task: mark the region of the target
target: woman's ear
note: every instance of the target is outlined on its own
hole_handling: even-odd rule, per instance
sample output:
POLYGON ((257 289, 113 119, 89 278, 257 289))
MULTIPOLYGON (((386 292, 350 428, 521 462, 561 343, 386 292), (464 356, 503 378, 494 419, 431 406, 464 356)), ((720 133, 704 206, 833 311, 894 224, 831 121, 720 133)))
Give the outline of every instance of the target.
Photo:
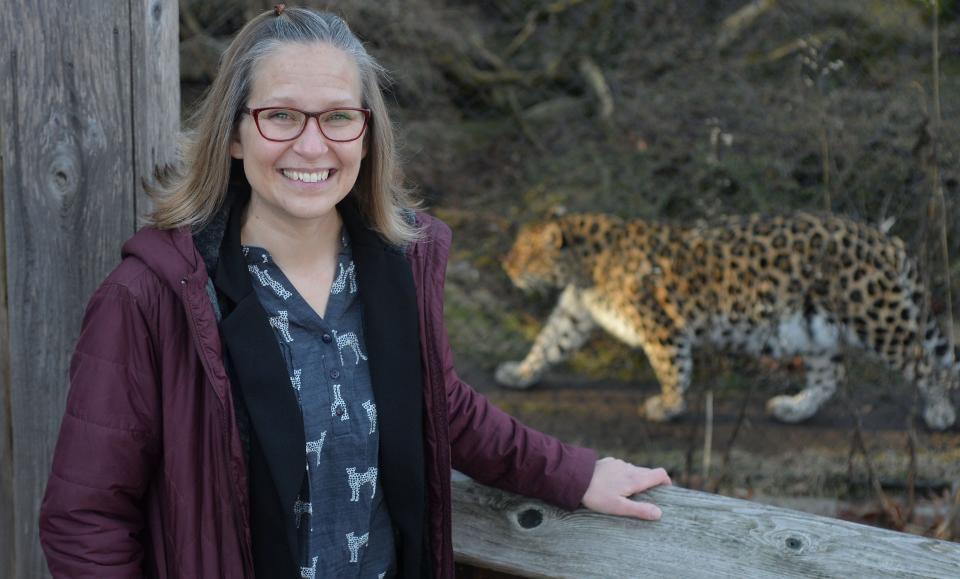
POLYGON ((230 148, 230 154, 232 158, 237 159, 243 159, 243 147, 236 130, 235 129, 231 137, 230 148))

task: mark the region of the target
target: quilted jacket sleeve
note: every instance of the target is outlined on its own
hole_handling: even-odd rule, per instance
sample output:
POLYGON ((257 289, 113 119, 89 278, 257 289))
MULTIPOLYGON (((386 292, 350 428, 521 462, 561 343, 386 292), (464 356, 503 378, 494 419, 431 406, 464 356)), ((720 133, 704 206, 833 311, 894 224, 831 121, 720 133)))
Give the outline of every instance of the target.
POLYGON ((595 451, 566 444, 557 439, 527 427, 498 408, 460 379, 454 367, 454 359, 443 320, 443 287, 450 236, 449 229, 441 223, 430 220, 432 250, 428 258, 426 282, 429 298, 427 318, 432 328, 432 346, 440 355, 446 391, 452 466, 481 483, 546 501, 568 509, 577 508, 590 482, 597 458, 595 451))
POLYGON ((448 350, 447 359, 451 362, 445 369, 448 393, 448 406, 453 467, 481 483, 544 500, 570 510, 578 507, 591 479, 597 458, 595 451, 566 444, 557 439, 525 426, 495 406, 458 377, 452 363, 452 355, 448 350))
POLYGON ((159 451, 159 407, 153 343, 145 314, 126 286, 107 283, 99 288, 88 305, 79 340, 71 362, 69 394, 40 515, 40 539, 53 577, 100 578, 142 577, 143 547, 138 537, 143 529, 143 513, 138 505, 147 488, 159 451))

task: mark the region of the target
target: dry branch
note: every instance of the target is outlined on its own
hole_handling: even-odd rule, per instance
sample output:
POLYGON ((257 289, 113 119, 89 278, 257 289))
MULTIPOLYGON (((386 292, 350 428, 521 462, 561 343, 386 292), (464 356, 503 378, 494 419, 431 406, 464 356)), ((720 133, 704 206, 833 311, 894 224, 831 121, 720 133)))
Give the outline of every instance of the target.
POLYGON ((705 484, 709 480, 712 456, 712 445, 714 424, 713 407, 713 389, 707 390, 705 406, 705 422, 704 445, 702 461, 702 474, 705 484))
POLYGON ((750 26, 761 16, 776 4, 776 0, 753 0, 728 17, 721 23, 720 30, 716 43, 717 48, 721 49, 728 46, 739 38, 746 29, 750 26))
MULTIPOLYGON (((896 504, 891 500, 883 489, 876 474, 870 454, 865 443, 861 415, 852 402, 845 380, 842 385, 843 399, 848 411, 854 419, 853 444, 863 457, 870 484, 874 491, 886 516, 893 522, 897 529, 905 528, 905 522, 896 504)), ((855 450, 851 449, 851 458, 855 450)))
POLYGON ((583 2, 585 0, 559 0, 547 6, 530 11, 525 18, 524 25, 520 31, 514 38, 507 47, 504 52, 506 57, 513 55, 535 32, 537 28, 539 20, 545 16, 558 14, 563 12, 570 8, 583 2))
POLYGON ((729 468, 733 447, 744 421, 751 396, 754 390, 755 381, 750 381, 746 392, 743 397, 736 422, 729 437, 724 451, 719 475, 710 487, 708 487, 709 492, 718 492, 719 489, 729 476, 729 468))
POLYGON ((611 92, 602 71, 596 63, 588 56, 582 56, 579 61, 579 70, 587 83, 593 91, 599 102, 598 114, 601 119, 607 122, 611 120, 614 109, 614 105, 611 92))

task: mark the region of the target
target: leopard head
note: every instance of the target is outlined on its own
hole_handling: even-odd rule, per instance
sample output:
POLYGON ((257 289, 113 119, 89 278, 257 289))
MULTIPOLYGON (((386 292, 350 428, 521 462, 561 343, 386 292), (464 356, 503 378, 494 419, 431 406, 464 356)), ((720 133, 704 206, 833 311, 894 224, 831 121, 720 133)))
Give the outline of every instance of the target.
POLYGON ((525 225, 520 230, 512 247, 503 260, 503 266, 514 285, 523 290, 537 291, 565 285, 567 253, 563 229, 558 221, 552 221, 525 225))

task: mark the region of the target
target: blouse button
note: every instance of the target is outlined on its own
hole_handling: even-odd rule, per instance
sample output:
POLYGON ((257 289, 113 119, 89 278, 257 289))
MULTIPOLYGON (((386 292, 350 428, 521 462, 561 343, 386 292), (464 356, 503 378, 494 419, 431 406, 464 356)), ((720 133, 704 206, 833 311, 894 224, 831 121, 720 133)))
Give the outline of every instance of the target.
POLYGON ((332 369, 329 374, 332 379, 335 379, 339 378, 340 374, 339 370, 335 369, 332 369))
POLYGON ((325 333, 322 336, 322 341, 326 343, 330 343, 332 340, 331 334, 325 333))
POLYGON ((337 407, 335 411, 335 414, 339 417, 343 416, 344 412, 344 411, 343 407, 337 407))

